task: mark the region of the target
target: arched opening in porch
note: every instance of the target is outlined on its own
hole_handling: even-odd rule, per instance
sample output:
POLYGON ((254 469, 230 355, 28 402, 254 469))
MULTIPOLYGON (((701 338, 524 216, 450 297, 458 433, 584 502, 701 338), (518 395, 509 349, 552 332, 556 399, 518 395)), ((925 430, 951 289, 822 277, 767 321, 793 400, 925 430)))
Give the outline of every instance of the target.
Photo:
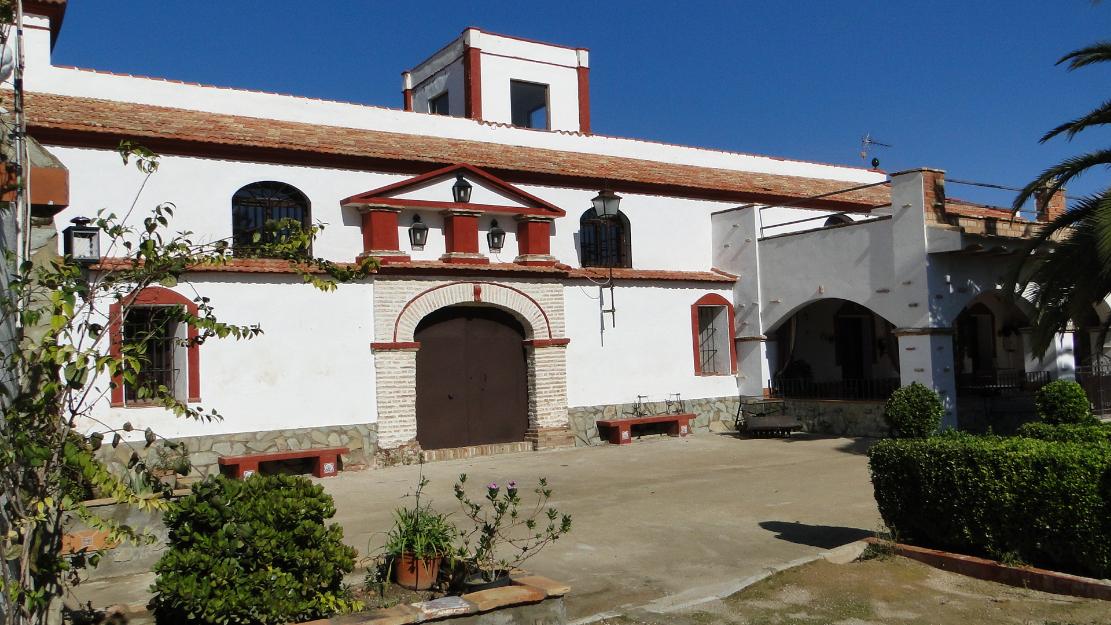
POLYGON ((955 376, 957 415, 960 429, 976 432, 991 431, 1004 434, 1013 433, 1021 424, 1037 418, 1033 399, 1036 391, 1055 378, 1055 373, 1049 365, 1056 360, 1052 355, 1045 358, 1033 356, 1030 346, 1028 302, 1000 291, 989 291, 981 294, 969 301, 953 321, 953 369, 955 376))
POLYGON ((774 342, 771 388, 773 396, 787 398, 874 400, 887 398, 899 384, 899 364, 894 325, 865 306, 848 300, 829 298, 807 304, 783 320, 769 336, 774 342))
POLYGON ((1015 299, 994 291, 981 294, 969 302, 957 316, 953 323, 954 339, 954 367, 958 395, 997 395, 1003 393, 1032 391, 1051 380, 1051 373, 1033 366, 1026 335, 1030 319, 1015 299))

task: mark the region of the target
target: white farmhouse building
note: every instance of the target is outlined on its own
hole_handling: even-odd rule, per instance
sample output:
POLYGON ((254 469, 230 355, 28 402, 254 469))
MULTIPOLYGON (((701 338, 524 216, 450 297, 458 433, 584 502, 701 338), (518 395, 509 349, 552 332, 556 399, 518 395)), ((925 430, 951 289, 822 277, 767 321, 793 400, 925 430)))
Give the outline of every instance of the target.
MULTIPOLYGON (((696 430, 735 417, 740 399, 786 395, 811 426, 846 431, 874 431, 877 402, 896 385, 918 380, 940 391, 956 425, 961 387, 1021 391, 1045 377, 1070 376, 1087 339, 1064 334, 1044 359, 1028 355, 1024 303, 1000 291, 1010 254, 1035 224, 1011 220, 1008 212, 945 199, 943 173, 925 168, 901 174, 597 135, 590 130, 589 52, 471 29, 403 75, 403 109, 394 109, 55 66, 50 53, 65 11, 64 0, 25 1, 27 110, 30 133, 68 169, 68 201, 54 223, 130 205, 143 176, 121 165, 115 147, 126 138, 162 154, 161 167, 144 188, 140 205, 176 204, 175 228, 240 244, 268 219, 289 218, 329 224, 314 244, 314 254, 342 263, 373 255, 383 262, 375 276, 325 295, 305 285, 280 262, 247 258, 188 274, 188 282, 139 294, 145 306, 190 305, 196 290, 213 299, 223 321, 261 324, 266 334, 248 342, 216 341, 166 354, 165 380, 183 399, 217 407, 226 419, 213 425, 188 422, 135 402, 121 384, 98 409, 101 419, 187 440, 198 466, 209 471, 218 455, 328 445, 348 447, 347 465, 368 464, 420 448, 429 458, 600 443, 594 419, 629 414, 639 397, 649 411, 682 408, 696 415, 696 430), (603 190, 621 196, 619 216, 599 221, 591 203, 603 190), (457 197, 455 185, 470 186, 469 197, 457 197)), ((1062 197, 1045 200, 1040 217, 1063 209, 1062 197)))

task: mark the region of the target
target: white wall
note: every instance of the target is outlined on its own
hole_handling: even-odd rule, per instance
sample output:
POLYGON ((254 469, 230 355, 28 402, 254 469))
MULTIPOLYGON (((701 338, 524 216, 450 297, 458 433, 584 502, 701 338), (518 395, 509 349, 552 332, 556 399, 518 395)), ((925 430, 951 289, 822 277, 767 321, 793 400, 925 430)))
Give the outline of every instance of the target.
POLYGON ((509 124, 513 121, 510 103, 510 84, 513 79, 547 85, 549 126, 550 130, 579 131, 578 85, 577 70, 573 67, 565 67, 533 62, 524 59, 496 56, 483 53, 481 57, 482 116, 484 120, 509 124))
POLYGON ((422 83, 414 85, 412 92, 414 112, 429 113, 429 100, 437 97, 446 91, 448 95, 449 112, 450 116, 461 117, 465 115, 465 93, 464 70, 461 58, 457 59, 426 79, 422 83))
MULTIPOLYGON (((695 376, 690 306, 706 293, 716 293, 730 299, 730 287, 717 284, 679 284, 660 282, 622 282, 615 288, 616 326, 612 328, 607 314, 604 346, 600 343, 598 305, 598 287, 583 281, 564 288, 567 335, 572 339, 567 348, 567 390, 569 406, 588 406, 634 402, 638 395, 649 395, 652 401, 661 400, 671 393, 680 393, 687 399, 737 395, 736 379, 733 375, 695 376)), ((606 288, 606 303, 609 308, 609 292, 606 288)))
MULTIPOLYGON (((129 222, 138 226, 154 205, 168 201, 177 205, 172 229, 193 231, 197 241, 210 241, 231 236, 231 197, 241 187, 252 182, 272 180, 291 184, 309 197, 313 220, 328 224, 314 244, 314 254, 339 262, 349 262, 362 252, 361 216, 355 209, 341 209, 340 199, 406 179, 404 175, 163 155, 159 169, 147 182, 129 222)), ((732 205, 728 203, 625 193, 621 208, 631 222, 633 266, 644 269, 708 271, 712 266, 710 213, 732 205)), ((135 198, 145 177, 133 166, 124 167, 115 151, 53 146, 48 147, 70 170, 71 205, 57 216, 55 222, 61 230, 76 215, 94 216, 99 209, 107 208, 122 217, 135 198)), ((551 243, 552 254, 568 265, 579 267, 578 229, 580 215, 590 206, 597 189, 573 189, 521 184, 519 188, 566 210, 567 216, 556 220, 551 243)), ((415 211, 405 210, 399 216, 399 247, 417 260, 435 260, 444 253, 443 218, 434 211, 418 211, 431 230, 425 251, 411 251, 407 232, 415 211)), ((494 217, 507 234, 505 247, 498 257, 508 263, 517 255, 516 224, 511 215, 483 215, 480 219, 480 251, 486 254, 486 234, 494 217)), ((517 203, 480 184, 474 184, 474 202, 509 205, 517 203)), ((452 178, 408 195, 450 200, 452 178)))
POLYGON ((244 325, 259 323, 265 334, 250 340, 210 339, 200 346, 201 405, 207 409, 215 407, 225 420, 209 424, 179 419, 159 408, 110 408, 105 400, 93 414, 113 426, 130 420, 140 434, 148 425, 161 436, 176 437, 376 422, 375 375, 370 347, 373 333, 372 286, 369 282, 340 285, 335 292, 325 293, 301 282, 298 276, 267 274, 210 274, 189 275, 191 285, 184 282, 173 289, 190 299, 200 294, 210 298, 222 322, 244 325))
MULTIPOLYGON (((351 262, 362 250, 361 217, 355 210, 339 207, 342 198, 399 180, 404 176, 345 170, 170 156, 163 156, 158 171, 148 179, 128 223, 139 226, 154 205, 170 201, 177 206, 171 226, 174 231, 187 230, 195 233, 194 241, 211 241, 232 236, 231 198, 238 189, 252 182, 272 180, 287 183, 301 190, 310 200, 313 221, 327 223, 314 245, 314 254, 338 262, 351 262)), ((76 215, 95 216, 98 209, 108 209, 122 217, 135 199, 145 177, 132 165, 124 167, 115 151, 51 146, 50 150, 69 168, 71 204, 54 219, 60 230, 76 215)))

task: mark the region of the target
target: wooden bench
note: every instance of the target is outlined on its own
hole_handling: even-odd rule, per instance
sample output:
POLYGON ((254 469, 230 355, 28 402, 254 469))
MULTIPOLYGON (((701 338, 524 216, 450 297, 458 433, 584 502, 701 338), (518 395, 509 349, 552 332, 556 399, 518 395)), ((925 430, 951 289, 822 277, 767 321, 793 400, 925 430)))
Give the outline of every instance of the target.
POLYGON ((310 458, 314 459, 313 472, 314 477, 331 477, 337 474, 339 467, 339 456, 348 453, 348 447, 335 447, 260 453, 238 456, 221 456, 218 460, 218 465, 229 467, 235 478, 240 479, 245 479, 258 472, 260 462, 266 462, 310 458))
POLYGON ((668 424, 668 436, 687 436, 690 432, 689 422, 696 417, 689 413, 658 415, 617 419, 600 420, 596 422, 601 434, 612 444, 623 445, 631 444, 631 427, 637 425, 664 423, 668 424))

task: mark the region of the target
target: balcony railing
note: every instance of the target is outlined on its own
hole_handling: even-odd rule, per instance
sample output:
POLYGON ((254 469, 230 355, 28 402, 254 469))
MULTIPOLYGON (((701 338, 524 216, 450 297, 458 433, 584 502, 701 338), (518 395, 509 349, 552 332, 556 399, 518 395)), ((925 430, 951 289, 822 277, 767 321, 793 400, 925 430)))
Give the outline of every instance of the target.
POLYGON ((795 379, 775 378, 770 383, 771 392, 774 397, 789 399, 867 400, 886 400, 900 385, 900 380, 896 378, 864 379, 847 379, 836 381, 816 381, 805 379, 795 379))
POLYGON ((964 374, 957 375, 957 388, 958 394, 987 396, 1020 393, 1032 393, 1052 381, 1053 377, 1049 371, 1037 371, 1031 372, 1012 370, 998 370, 978 373, 964 374))

